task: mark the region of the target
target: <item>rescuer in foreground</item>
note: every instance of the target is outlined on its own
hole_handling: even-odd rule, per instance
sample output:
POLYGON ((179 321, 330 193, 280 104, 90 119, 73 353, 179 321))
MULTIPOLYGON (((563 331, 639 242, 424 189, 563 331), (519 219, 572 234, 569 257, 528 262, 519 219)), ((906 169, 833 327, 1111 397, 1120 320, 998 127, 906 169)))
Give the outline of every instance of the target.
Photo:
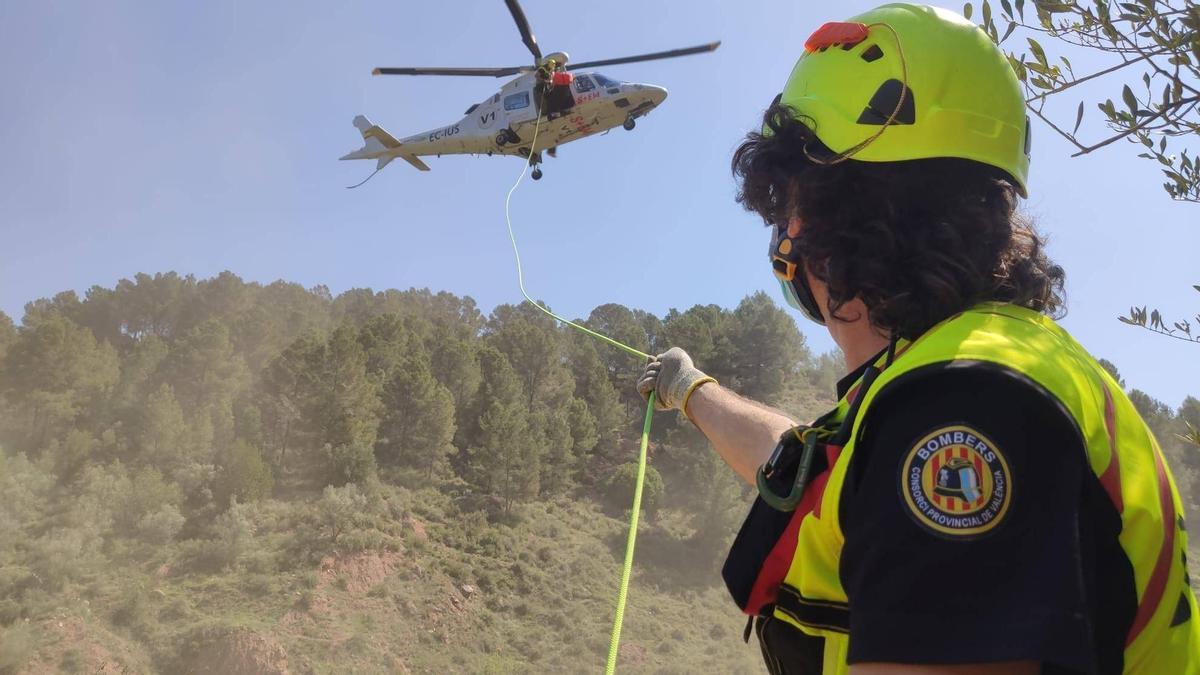
POLYGON ((654 357, 637 384, 644 396, 655 390, 660 407, 684 411, 732 468, 760 492, 724 564, 726 585, 751 622, 771 673, 1200 673, 1200 618, 1187 575, 1183 507, 1156 441, 1118 384, 1053 318, 1063 314, 1063 270, 1046 257, 1040 236, 1016 211, 1026 192, 1031 134, 1018 81, 1005 57, 984 33, 953 11, 896 3, 821 28, 810 37, 780 96, 733 156, 741 204, 763 217, 770 230, 770 261, 789 304, 827 328, 844 355, 848 374, 839 382, 837 407, 806 426, 720 386, 677 347, 654 357))

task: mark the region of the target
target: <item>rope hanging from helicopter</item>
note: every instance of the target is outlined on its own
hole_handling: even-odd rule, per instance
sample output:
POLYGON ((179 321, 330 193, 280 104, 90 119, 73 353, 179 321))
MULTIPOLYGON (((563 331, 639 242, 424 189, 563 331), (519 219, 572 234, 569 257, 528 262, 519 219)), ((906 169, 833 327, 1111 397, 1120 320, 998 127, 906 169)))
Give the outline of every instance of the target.
MULTIPOLYGON (((655 407, 655 395, 653 391, 648 399, 641 436, 634 493, 621 578, 615 606, 614 618, 605 670, 606 675, 614 675, 631 573, 647 462, 648 438, 655 407)), ((639 358, 650 359, 650 355, 607 336, 560 316, 533 299, 526 290, 520 255, 511 220, 510 205, 512 196, 523 180, 537 151, 537 140, 541 125, 547 87, 543 91, 539 102, 532 141, 520 174, 508 192, 505 201, 505 220, 514 255, 520 291, 527 302, 555 320, 639 358)))
MULTIPOLYGON (((532 165, 535 179, 539 178, 541 158, 536 146, 543 121, 551 122, 553 111, 547 110, 547 93, 558 86, 566 87, 567 109, 577 104, 572 95, 572 71, 604 66, 674 58, 713 51, 720 45, 719 41, 691 47, 613 58, 570 63, 565 52, 543 55, 518 0, 504 0, 525 45, 533 57, 533 65, 493 68, 382 67, 374 69, 373 75, 519 76, 505 85, 503 91, 511 91, 510 84, 519 88, 510 97, 521 97, 523 86, 514 84, 532 71, 539 85, 532 91, 536 109, 532 142, 525 154, 525 164, 505 199, 505 220, 515 259, 519 288, 526 301, 556 321, 641 359, 649 359, 648 354, 558 315, 532 298, 526 290, 520 256, 510 214, 511 198, 532 165), (557 82, 559 73, 563 73, 563 83, 557 82)), ((648 440, 656 399, 653 391, 648 399, 641 437, 632 509, 605 671, 607 675, 614 674, 631 572, 647 462, 648 440)), ((399 156, 423 172, 430 169, 417 159, 419 155, 440 154, 443 146, 412 147, 407 154, 398 150, 402 144, 360 114, 353 123, 364 136, 365 147, 340 158, 376 160, 380 163, 374 172, 349 189, 357 188, 369 181, 392 160, 399 156)), ((628 108, 624 125, 627 130, 633 130, 633 120, 657 106, 666 96, 666 89, 649 85, 609 82, 592 73, 613 99, 601 99, 597 91, 585 103, 610 103, 618 109, 628 108), (629 99, 631 93, 641 97, 640 103, 629 99)), ((498 138, 494 145, 460 146, 455 153, 486 152, 490 157, 493 148, 502 148, 507 142, 498 138)), ((583 73, 581 82, 594 87, 588 73, 583 73)), ((444 129, 431 133, 429 144, 433 143, 444 129)), ((453 125, 449 134, 458 134, 459 126, 453 125)), ((501 98, 497 94, 490 104, 495 106, 501 98)), ((610 124, 590 132, 605 130, 616 124, 610 124)), ((503 112, 510 110, 506 100, 503 112)), ((511 123, 507 130, 514 136, 511 123)), ((478 106, 472 106, 466 113, 470 113, 478 106)), ((524 107, 518 103, 512 110, 524 107)), ((527 124, 526 118, 517 124, 527 124)))

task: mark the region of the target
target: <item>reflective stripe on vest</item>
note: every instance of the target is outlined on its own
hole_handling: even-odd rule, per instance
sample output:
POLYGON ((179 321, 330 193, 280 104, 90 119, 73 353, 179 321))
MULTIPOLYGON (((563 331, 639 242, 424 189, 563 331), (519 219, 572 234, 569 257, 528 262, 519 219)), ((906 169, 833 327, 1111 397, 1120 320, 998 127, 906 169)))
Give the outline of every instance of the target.
POLYGON ((1125 673, 1200 673, 1200 625, 1195 598, 1187 584, 1183 560, 1188 540, 1182 526, 1182 504, 1156 441, 1121 388, 1088 353, 1051 319, 1030 310, 1002 303, 986 303, 942 322, 913 342, 905 354, 884 371, 866 393, 850 439, 833 465, 819 506, 799 524, 795 554, 781 589, 775 616, 805 632, 826 638, 826 674, 847 673, 848 621, 853 608, 840 582, 839 566, 844 537, 838 519, 841 494, 861 426, 872 402, 892 382, 920 368, 957 361, 991 363, 1023 376, 1053 396, 1072 417, 1085 444, 1089 465, 1122 517, 1120 543, 1133 568, 1138 602, 1124 651, 1125 673))

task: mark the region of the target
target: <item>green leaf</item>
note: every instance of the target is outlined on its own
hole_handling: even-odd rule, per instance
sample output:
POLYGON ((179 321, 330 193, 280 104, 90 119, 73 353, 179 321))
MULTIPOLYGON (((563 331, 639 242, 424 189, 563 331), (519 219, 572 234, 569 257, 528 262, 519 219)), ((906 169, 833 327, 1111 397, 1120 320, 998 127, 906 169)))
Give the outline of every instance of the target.
POLYGON ((1000 0, 1002 9, 1005 15, 1010 18, 1013 16, 1013 11, 1012 6, 1009 0, 1000 0))
POLYGON ((1193 288, 1198 292, 1200 292, 1200 285, 1193 285, 1193 288))
POLYGON ((1122 93, 1123 99, 1126 105, 1129 109, 1131 113, 1136 112, 1137 108, 1137 100, 1132 90, 1128 85, 1124 85, 1122 93))
POLYGON ((1081 123, 1083 117, 1084 111, 1084 102, 1080 101, 1077 111, 1077 115, 1072 134, 1076 133, 1081 123))
POLYGON ((1015 3, 1016 10, 1020 19, 1023 20, 1023 14, 1024 0, 1016 0, 1015 3))
POLYGON ((1031 51, 1038 62, 1044 66, 1048 65, 1048 63, 1044 51, 1039 43, 1032 38, 1027 38, 1031 51))
POLYGON ((1042 75, 1048 75, 1051 73, 1051 69, 1043 65, 1036 63, 1029 63, 1025 65, 1032 71, 1038 73, 1042 75))
POLYGON ((988 0, 983 0, 982 7, 982 15, 983 21, 985 26, 990 26, 992 22, 992 11, 988 0))
POLYGON ((1004 42, 1014 31, 1017 26, 1016 22, 1009 22, 1008 26, 1005 32, 1001 38, 999 42, 1004 42))
POLYGON ((966 19, 970 20, 972 16, 973 12, 973 7, 971 3, 966 3, 963 8, 963 14, 966 19))

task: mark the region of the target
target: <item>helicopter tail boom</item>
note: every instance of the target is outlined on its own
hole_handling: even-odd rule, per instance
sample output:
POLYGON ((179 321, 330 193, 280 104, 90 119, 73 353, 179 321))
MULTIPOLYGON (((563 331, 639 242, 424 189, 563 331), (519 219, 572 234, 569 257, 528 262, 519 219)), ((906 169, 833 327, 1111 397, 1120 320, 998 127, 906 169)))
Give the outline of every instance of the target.
POLYGON ((364 147, 339 158, 343 160, 364 159, 377 159, 377 170, 380 170, 397 157, 403 159, 419 170, 424 171, 430 171, 429 167, 414 154, 406 153, 402 150, 403 145, 382 128, 373 124, 366 116, 359 115, 354 118, 353 124, 361 133, 364 139, 364 147))

